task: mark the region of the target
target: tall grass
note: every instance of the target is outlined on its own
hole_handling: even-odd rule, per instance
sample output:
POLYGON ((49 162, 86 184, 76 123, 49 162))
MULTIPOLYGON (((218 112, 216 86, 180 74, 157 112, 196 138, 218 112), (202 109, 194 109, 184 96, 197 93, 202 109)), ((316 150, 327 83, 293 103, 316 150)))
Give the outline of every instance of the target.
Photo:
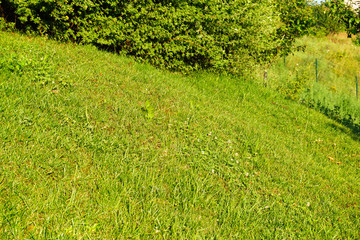
POLYGON ((318 59, 318 82, 335 92, 346 94, 350 96, 355 96, 355 88, 356 90, 355 79, 356 75, 360 76, 360 47, 354 45, 351 39, 346 38, 346 34, 339 34, 321 38, 307 36, 298 40, 297 44, 304 47, 304 51, 297 51, 292 55, 286 56, 285 66, 282 58, 280 59, 269 69, 269 84, 276 88, 284 85, 284 79, 291 81, 296 77, 296 72, 301 73, 308 83, 315 82, 315 60, 318 59))

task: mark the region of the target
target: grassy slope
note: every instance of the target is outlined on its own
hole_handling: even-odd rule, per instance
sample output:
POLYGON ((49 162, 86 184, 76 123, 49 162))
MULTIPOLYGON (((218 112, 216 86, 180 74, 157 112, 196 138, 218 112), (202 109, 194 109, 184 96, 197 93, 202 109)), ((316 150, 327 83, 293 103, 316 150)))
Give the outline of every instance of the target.
POLYGON ((250 82, 207 74, 188 77, 160 71, 146 65, 136 64, 130 59, 99 51, 93 48, 59 44, 39 38, 32 38, 0 32, 0 182, 0 238, 88 239, 137 238, 193 239, 198 238, 222 239, 254 237, 273 238, 305 237, 318 239, 331 238, 360 238, 359 198, 360 139, 348 129, 314 111, 284 99, 276 93, 250 82))

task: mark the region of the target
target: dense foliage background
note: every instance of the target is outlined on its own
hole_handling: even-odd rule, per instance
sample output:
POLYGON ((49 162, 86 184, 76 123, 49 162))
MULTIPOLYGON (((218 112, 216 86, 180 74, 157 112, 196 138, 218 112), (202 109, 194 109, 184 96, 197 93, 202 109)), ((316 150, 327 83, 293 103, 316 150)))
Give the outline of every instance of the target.
POLYGON ((329 2, 323 2, 320 4, 315 4, 311 6, 312 12, 312 17, 313 21, 312 25, 310 29, 310 33, 313 35, 320 36, 318 37, 326 36, 330 34, 342 32, 346 30, 346 26, 342 18, 341 14, 333 14, 333 13, 329 6, 329 2))
POLYGON ((305 33, 311 24, 311 17, 308 0, 272 0, 229 0, 225 1, 215 0, 127 0, 29 0, 1 0, 0 5, 0 14, 6 22, 13 22, 18 29, 50 36, 58 40, 71 41, 78 43, 93 44, 101 47, 130 55, 164 68, 185 72, 202 69, 210 69, 235 73, 243 73, 250 72, 255 63, 263 65, 272 61, 276 56, 289 52, 295 39, 305 33))

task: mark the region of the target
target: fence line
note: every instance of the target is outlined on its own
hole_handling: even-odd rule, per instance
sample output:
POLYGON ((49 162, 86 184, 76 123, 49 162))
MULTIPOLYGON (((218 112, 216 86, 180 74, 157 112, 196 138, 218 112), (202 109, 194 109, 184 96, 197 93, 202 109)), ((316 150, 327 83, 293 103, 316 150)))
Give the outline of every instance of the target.
MULTIPOLYGON (((319 62, 318 58, 315 58, 315 64, 314 62, 315 70, 315 82, 318 83, 319 81, 319 62)), ((356 94, 356 98, 359 99, 359 95, 358 80, 358 76, 359 75, 355 74, 355 80, 356 94)), ((287 69, 286 64, 286 56, 284 56, 283 59, 283 65, 285 69, 287 69)), ((266 78, 267 79, 264 79, 266 83, 266 86, 268 81, 267 77, 267 73, 265 74, 266 78)))
MULTIPOLYGON (((318 60, 316 57, 315 62, 315 80, 317 84, 318 82, 318 60)), ((356 97, 358 100, 358 94, 359 96, 358 91, 358 77, 355 73, 355 77, 356 91, 356 97)))

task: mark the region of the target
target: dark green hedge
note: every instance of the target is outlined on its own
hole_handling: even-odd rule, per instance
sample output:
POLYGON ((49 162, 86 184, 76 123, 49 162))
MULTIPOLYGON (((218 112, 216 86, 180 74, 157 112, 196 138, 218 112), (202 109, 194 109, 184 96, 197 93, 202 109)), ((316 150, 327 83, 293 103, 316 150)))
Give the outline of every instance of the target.
POLYGON ((47 35, 55 39, 87 44, 92 44, 118 52, 122 52, 161 67, 184 72, 201 69, 212 69, 218 71, 227 71, 233 73, 243 73, 250 70, 255 63, 265 63, 272 59, 280 43, 276 32, 279 20, 270 0, 126 0, 0 0, 1 16, 8 21, 15 22, 17 28, 27 31, 35 31, 43 35, 47 35))

